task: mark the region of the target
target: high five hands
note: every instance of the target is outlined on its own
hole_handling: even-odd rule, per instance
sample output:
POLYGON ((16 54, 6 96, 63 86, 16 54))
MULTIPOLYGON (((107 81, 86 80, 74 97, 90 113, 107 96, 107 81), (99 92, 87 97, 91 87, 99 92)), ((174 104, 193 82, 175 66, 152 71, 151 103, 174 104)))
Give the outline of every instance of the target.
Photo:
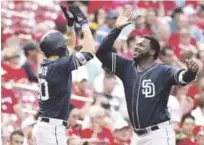
POLYGON ((130 20, 133 14, 133 10, 131 9, 126 9, 118 18, 115 25, 117 29, 118 27, 120 29, 126 26, 127 25, 132 23, 131 20, 130 20))

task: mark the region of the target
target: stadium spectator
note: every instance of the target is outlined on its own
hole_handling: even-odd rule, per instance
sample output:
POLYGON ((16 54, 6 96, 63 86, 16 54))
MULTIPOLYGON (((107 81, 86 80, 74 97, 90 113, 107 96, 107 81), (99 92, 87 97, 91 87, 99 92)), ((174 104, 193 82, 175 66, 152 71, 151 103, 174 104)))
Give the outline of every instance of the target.
POLYGON ((181 68, 185 68, 185 64, 180 61, 174 53, 173 49, 172 47, 167 45, 168 46, 164 46, 161 50, 160 53, 160 57, 159 57, 162 62, 166 64, 176 66, 181 68))
MULTIPOLYGON (((12 115, 13 114, 17 115, 19 118, 19 119, 23 120, 25 115, 22 110, 22 106, 19 102, 17 97, 14 91, 10 89, 8 89, 4 87, 0 88, 2 89, 1 96, 2 94, 1 98, 2 96, 1 101, 2 105, 1 108, 1 112, 4 113, 12 115)), ((11 121, 10 118, 9 120, 11 121)))
POLYGON ((114 28, 116 20, 118 16, 118 14, 114 11, 112 11, 108 13, 106 17, 106 21, 105 25, 101 26, 98 30, 96 34, 96 41, 100 44, 105 36, 114 28))
POLYGON ((195 135, 195 141, 197 144, 195 145, 203 145, 204 143, 204 126, 195 126, 193 130, 193 134, 195 135))
POLYGON ((89 115, 90 119, 90 123, 88 128, 82 130, 82 132, 81 137, 87 139, 94 138, 92 139, 97 139, 107 142, 105 143, 109 143, 113 141, 113 136, 110 129, 106 127, 104 127, 105 110, 102 107, 98 106, 93 106, 90 108, 89 115))
POLYGON ((24 133, 20 130, 15 130, 17 131, 13 131, 10 135, 9 140, 9 145, 23 145, 24 137, 24 133))
MULTIPOLYGON (((83 97, 88 98, 90 94, 89 92, 88 85, 88 80, 85 78, 79 78, 81 79, 77 81, 74 86, 72 90, 72 92, 74 95, 83 97)), ((70 100, 72 105, 77 108, 80 109, 84 107, 85 103, 84 101, 74 100, 76 99, 72 99, 70 100)))
POLYGON ((198 8, 198 13, 197 11, 198 15, 197 13, 198 17, 197 24, 203 31, 204 27, 204 25, 203 21, 204 23, 203 17, 204 19, 204 4, 201 4, 198 8))
POLYGON ((174 49, 176 55, 179 56, 184 52, 187 51, 192 51, 195 56, 198 52, 195 46, 191 44, 191 39, 192 41, 190 31, 186 28, 182 28, 181 30, 180 28, 179 34, 180 42, 175 49, 175 51, 174 49))
MULTIPOLYGON (((132 18, 133 24, 127 26, 123 29, 114 45, 116 53, 131 59, 134 53, 135 43, 137 36, 146 35, 154 35, 159 41, 162 48, 158 62, 164 63, 182 68, 185 68, 185 59, 195 58, 199 62, 201 70, 196 82, 184 87, 176 87, 169 98, 168 107, 172 122, 177 135, 185 139, 180 144, 188 145, 189 144, 203 145, 203 127, 196 127, 195 131, 190 131, 194 123, 197 125, 204 125, 203 99, 204 83, 204 32, 204 5, 203 1, 193 1, 189 0, 175 1, 135 1, 129 0, 127 1, 96 1, 82 2, 68 1, 69 5, 75 3, 86 13, 88 8, 87 17, 90 23, 89 25, 95 37, 96 49, 108 32, 114 28, 114 24, 118 14, 122 13, 126 8, 133 8, 135 11, 132 18), (194 122, 192 117, 185 117, 190 114, 195 118, 194 122), (124 41, 127 40, 127 45, 124 41)), ((61 13, 58 1, 47 2, 43 1, 2 1, 2 8, 1 43, 2 49, 2 91, 1 98, 2 144, 7 144, 10 133, 14 130, 21 128, 28 141, 24 138, 24 144, 32 145, 32 140, 29 140, 31 135, 27 133, 33 126, 25 126, 31 123, 35 123, 24 117, 32 117, 38 108, 36 101, 38 95, 33 86, 37 86, 37 78, 36 74, 38 67, 38 61, 41 61, 42 57, 37 51, 37 46, 32 42, 39 41, 42 35, 53 29, 58 30, 63 33, 66 32, 66 20, 61 13), (16 83, 24 88, 11 87, 16 83), (27 111, 25 114, 22 110, 27 111)), ((115 132, 113 126, 118 120, 129 119, 127 112, 124 91, 121 80, 111 74, 112 70, 108 70, 102 66, 100 61, 95 57, 87 66, 83 67, 78 70, 73 72, 73 85, 72 96, 82 96, 84 100, 88 100, 88 102, 72 100, 75 108, 72 111, 68 120, 70 126, 67 134, 69 139, 67 144, 74 145, 103 145, 113 138, 115 139, 115 132), (89 110, 99 107, 98 112, 90 111, 89 110), (89 118, 89 112, 91 116, 99 116, 89 118), (112 138, 111 130, 114 136, 112 138)), ((77 52, 81 49, 80 45, 82 37, 81 31, 77 25, 75 25, 77 32, 76 36, 77 52)))
POLYGON ((27 80, 27 77, 26 72, 22 69, 20 67, 20 57, 19 50, 15 48, 4 48, 3 52, 2 53, 3 60, 2 61, 2 68, 7 72, 3 77, 5 82, 6 81, 13 80, 17 82, 18 81, 24 82, 24 84, 27 80))
POLYGON ((172 60, 174 60, 173 56, 174 58, 174 53, 172 47, 170 46, 164 46, 160 52, 160 60, 164 63, 169 65, 173 65, 174 61, 172 60))
POLYGON ((129 131, 129 127, 128 123, 124 120, 118 120, 114 125, 114 129, 113 134, 114 138, 113 142, 112 142, 108 145, 122 145, 129 144, 130 138, 128 131, 129 131))
POLYGON ((59 31, 64 34, 67 30, 67 21, 62 12, 60 12, 55 20, 55 29, 59 31))
POLYGON ((156 28, 156 32, 155 36, 159 39, 159 44, 160 42, 161 47, 163 47, 167 45, 169 45, 169 41, 171 34, 170 26, 169 25, 166 21, 163 20, 159 21, 158 20, 157 25, 158 25, 160 26, 156 28))
POLYGON ((152 32, 153 32, 153 34, 157 33, 155 32, 157 27, 157 15, 156 10, 152 9, 148 9, 146 16, 146 28, 152 32))
POLYGON ((76 121, 79 121, 81 119, 80 116, 81 118, 80 114, 80 110, 76 108, 72 109, 72 110, 68 119, 69 127, 68 132, 67 130, 67 135, 70 136, 71 136, 75 135, 80 137, 81 135, 82 128, 80 127, 82 127, 81 124, 80 124, 76 121))
POLYGON ((94 17, 93 24, 94 22, 96 26, 97 24, 97 28, 103 26, 105 22, 106 18, 106 11, 102 8, 100 8, 95 12, 94 17))
POLYGON ((200 125, 204 126, 204 92, 201 92, 199 95, 198 104, 197 108, 194 109, 191 114, 192 114, 192 117, 193 115, 195 119, 195 123, 196 125, 200 125))
POLYGON ((179 103, 181 107, 182 115, 190 113, 194 106, 193 103, 193 99, 191 97, 187 96, 188 87, 190 86, 186 86, 182 87, 178 86, 174 88, 175 90, 175 95, 176 97, 179 101, 179 103))
POLYGON ((181 123, 182 131, 180 135, 180 139, 181 141, 177 144, 180 145, 196 145, 193 137, 192 131, 195 125, 195 118, 192 116, 188 114, 186 115, 184 115, 181 120, 181 123))
MULTIPOLYGON (((124 96, 124 89, 122 83, 122 82, 118 77, 113 75, 110 70, 103 66, 102 65, 103 70, 102 68, 101 71, 98 76, 96 76, 93 82, 93 86, 95 91, 98 93, 104 93, 104 87, 108 88, 104 85, 110 85, 110 88, 106 89, 106 92, 109 92, 112 90, 111 94, 114 96, 120 97, 123 98, 124 96), (110 78, 110 82, 109 80, 110 78)), ((107 93, 109 94, 111 93, 107 93)))
POLYGON ((172 13, 171 17, 172 19, 169 23, 169 24, 171 28, 171 32, 174 33, 177 31, 177 25, 180 15, 184 14, 183 13, 183 12, 182 8, 178 7, 179 8, 175 8, 172 13))
POLYGON ((135 27, 135 28, 131 33, 130 35, 135 36, 151 35, 152 35, 152 31, 146 28, 145 21, 145 16, 141 13, 139 14, 135 17, 133 21, 134 21, 135 27))
POLYGON ((37 74, 38 70, 38 64, 39 64, 38 60, 39 50, 38 46, 35 42, 29 41, 31 42, 26 43, 23 47, 24 52, 27 59, 23 66, 22 67, 25 71, 27 75, 30 82, 38 82, 37 74))
POLYGON ((182 113, 180 104, 178 98, 174 97, 176 96, 170 95, 169 98, 167 108, 168 106, 169 115, 170 113, 171 122, 175 131, 178 132, 180 128, 180 126, 179 126, 181 121, 182 113))
POLYGON ((204 42, 204 37, 202 33, 202 31, 198 26, 196 23, 198 18, 198 15, 197 17, 196 12, 192 7, 188 6, 184 8, 184 12, 187 16, 189 20, 189 27, 191 35, 197 42, 204 42))

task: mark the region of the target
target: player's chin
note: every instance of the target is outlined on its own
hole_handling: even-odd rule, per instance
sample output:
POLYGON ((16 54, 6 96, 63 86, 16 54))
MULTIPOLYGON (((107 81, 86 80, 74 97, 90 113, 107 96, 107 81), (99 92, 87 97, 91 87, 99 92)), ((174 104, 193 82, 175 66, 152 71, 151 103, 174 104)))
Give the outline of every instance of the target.
POLYGON ((133 58, 135 61, 138 60, 140 60, 140 55, 138 53, 134 53, 133 58))

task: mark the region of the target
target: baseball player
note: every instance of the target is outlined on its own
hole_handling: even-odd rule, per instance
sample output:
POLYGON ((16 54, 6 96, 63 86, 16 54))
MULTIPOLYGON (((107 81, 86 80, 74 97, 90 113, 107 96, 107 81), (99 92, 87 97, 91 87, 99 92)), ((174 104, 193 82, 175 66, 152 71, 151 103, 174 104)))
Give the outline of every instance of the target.
POLYGON ((84 38, 83 43, 83 47, 81 51, 69 55, 68 49, 66 44, 69 39, 67 41, 64 37, 59 31, 52 31, 44 35, 40 41, 40 47, 42 51, 46 57, 40 65, 39 80, 40 91, 39 92, 39 109, 40 115, 35 126, 33 130, 33 138, 37 145, 67 145, 66 133, 65 132, 68 125, 66 121, 69 115, 70 111, 70 106, 69 102, 71 93, 72 81, 72 77, 71 72, 76 69, 80 66, 85 65, 89 60, 93 58, 92 54, 94 50, 94 46, 92 42, 94 42, 92 35, 87 23, 88 23, 86 18, 82 11, 78 7, 73 5, 69 7, 69 10, 73 16, 72 18, 65 7, 61 7, 68 21, 68 28, 73 27, 74 22, 78 23, 81 27, 83 32, 84 38))
POLYGON ((104 39, 96 53, 96 55, 104 65, 110 69, 114 73, 122 80, 124 86, 127 105, 128 112, 130 119, 131 125, 134 131, 134 132, 131 144, 134 145, 175 145, 175 134, 173 129, 169 121, 170 120, 169 115, 167 109, 167 102, 171 89, 173 85, 185 85, 196 79, 195 78, 199 68, 195 61, 191 60, 187 62, 187 70, 182 70, 178 68, 155 62, 159 54, 160 48, 158 40, 151 36, 145 36, 139 39, 135 43, 135 49, 134 53, 133 60, 130 60, 117 55, 112 52, 113 43, 121 32, 122 28, 130 23, 130 19, 132 15, 132 10, 129 9, 119 16, 116 22, 116 28, 111 31, 108 36, 104 39))

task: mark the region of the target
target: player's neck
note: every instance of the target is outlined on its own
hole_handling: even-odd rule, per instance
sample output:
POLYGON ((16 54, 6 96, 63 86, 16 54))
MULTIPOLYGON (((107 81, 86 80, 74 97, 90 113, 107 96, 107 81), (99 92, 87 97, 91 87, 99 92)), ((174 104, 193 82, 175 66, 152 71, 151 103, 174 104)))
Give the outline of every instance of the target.
POLYGON ((52 56, 48 57, 48 60, 54 60, 59 59, 59 56, 52 56))
POLYGON ((139 70, 143 70, 150 67, 154 62, 154 60, 150 58, 148 59, 141 60, 137 63, 137 67, 139 70))

